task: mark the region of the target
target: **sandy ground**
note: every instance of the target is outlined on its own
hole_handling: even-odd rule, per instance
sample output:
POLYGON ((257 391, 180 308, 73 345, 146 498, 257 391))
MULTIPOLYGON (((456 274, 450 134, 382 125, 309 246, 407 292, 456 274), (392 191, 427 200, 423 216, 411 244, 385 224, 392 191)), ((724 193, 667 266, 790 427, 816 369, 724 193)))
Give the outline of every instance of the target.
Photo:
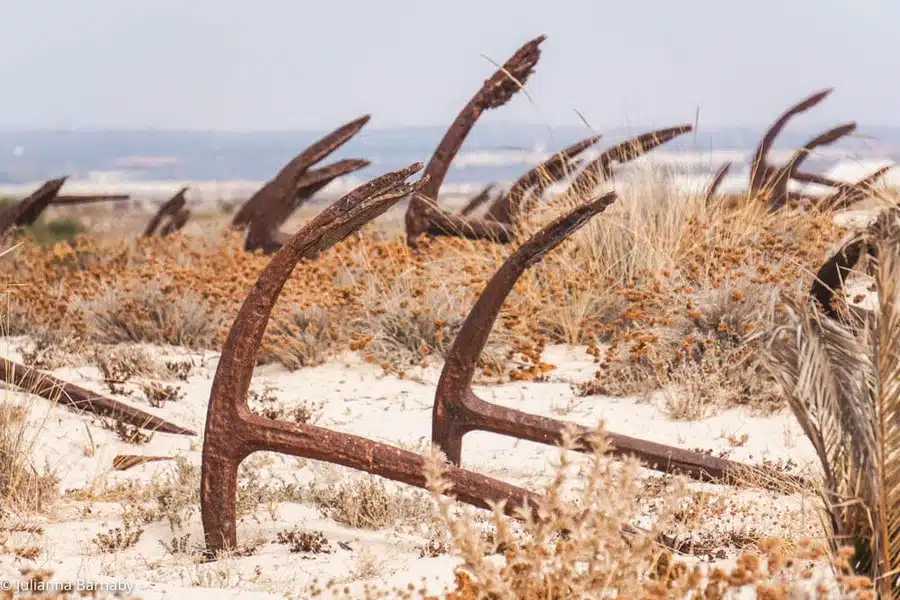
MULTIPOLYGON (((11 573, 24 566, 52 569, 56 578, 127 582, 141 598, 206 598, 213 587, 217 598, 308 598, 310 582, 334 579, 359 590, 368 582, 402 587, 426 580, 434 593, 451 584, 457 559, 447 556, 419 558, 428 533, 424 525, 372 531, 347 527, 322 516, 316 506, 288 503, 261 508, 240 519, 239 541, 265 541, 253 555, 203 564, 189 556, 168 554, 161 544, 174 538, 168 522, 147 524, 137 544, 125 550, 101 553, 92 541, 97 534, 122 525, 123 504, 102 497, 102 491, 124 481, 149 482, 174 471, 172 461, 148 463, 123 472, 111 470, 113 458, 120 453, 180 457, 199 466, 201 439, 157 433, 144 445, 128 444, 89 418, 34 396, 7 391, 7 397, 30 406, 30 416, 39 430, 34 450, 37 465, 50 465, 60 477, 60 490, 68 496, 46 515, 22 517, 24 525, 40 527, 42 533, 15 532, 7 546, 40 546, 43 552, 33 561, 7 554, 0 557, 0 574, 11 573), (331 554, 292 554, 286 546, 272 542, 278 532, 295 528, 322 531, 331 543, 331 554), (85 500, 72 499, 72 492, 80 493, 85 500)), ((557 366, 545 382, 518 382, 477 388, 485 400, 591 426, 603 419, 608 430, 692 449, 707 449, 745 462, 791 460, 802 468, 813 463, 813 450, 788 412, 762 418, 736 409, 696 422, 673 421, 660 409, 661 398, 578 397, 572 385, 590 378, 595 366, 583 347, 549 347, 543 359, 557 366)), ((270 387, 285 407, 323 403, 318 425, 413 449, 423 450, 429 438, 432 401, 439 370, 434 366, 401 380, 349 353, 318 367, 290 372, 277 365, 257 368, 252 389, 260 392, 270 387)), ((729 500, 746 508, 699 524, 713 539, 756 534, 800 536, 816 531, 815 517, 802 498, 748 489, 729 492, 729 500)), ((559 450, 489 434, 471 433, 464 440, 463 466, 532 489, 547 481, 559 450)), ((202 433, 208 397, 218 355, 144 346, 159 357, 191 360, 195 364, 186 381, 165 381, 183 391, 183 398, 152 409, 140 392, 119 398, 202 433)), ((298 483, 337 481, 358 476, 349 470, 273 454, 259 454, 248 459, 260 478, 298 483)), ((55 376, 111 396, 96 366, 54 370, 55 376)), ((179 535, 189 534, 192 545, 203 539, 198 510, 193 512, 179 535)), ((0 339, 2 355, 18 360, 21 339, 0 339)), ((712 485, 692 484, 696 489, 725 490, 712 485)))
MULTIPOLYGON (((127 501, 109 492, 124 483, 146 486, 173 478, 178 464, 171 460, 144 464, 125 471, 113 471, 113 457, 122 454, 177 457, 198 468, 202 438, 155 433, 146 444, 129 444, 89 415, 80 415, 38 397, 7 389, 5 399, 27 405, 35 434, 34 461, 55 471, 63 499, 45 514, 5 515, 18 531, 1 531, 0 580, 13 579, 21 568, 51 569, 55 580, 96 581, 127 588, 140 598, 309 598, 313 584, 333 580, 357 593, 373 583, 387 589, 426 584, 432 594, 452 585, 457 558, 447 555, 421 556, 430 538, 427 519, 374 530, 350 527, 327 517, 314 502, 271 502, 239 518, 238 543, 259 544, 254 553, 202 564, 192 553, 166 551, 175 537, 186 536, 188 547, 198 547, 203 538, 198 506, 191 506, 177 531, 165 520, 146 524, 137 543, 125 549, 100 551, 95 536, 123 525, 127 501), (294 528, 321 532, 329 541, 330 553, 293 553, 275 537, 294 528), (10 549, 40 547, 40 554, 32 558, 19 557, 10 549)), ((546 349, 543 360, 556 366, 544 381, 478 386, 476 391, 484 400, 590 426, 604 421, 606 430, 690 449, 706 450, 748 463, 791 461, 795 472, 811 472, 815 462, 813 449, 788 411, 762 418, 736 408, 696 421, 675 421, 663 409, 664 391, 647 398, 578 397, 575 385, 591 378, 596 366, 584 347, 553 346, 546 349)), ((256 368, 251 391, 274 394, 283 410, 312 406, 317 425, 422 452, 430 440, 432 404, 440 367, 436 365, 398 378, 348 352, 320 366, 291 372, 276 364, 256 368)), ((699 543, 711 544, 710 557, 727 563, 736 554, 739 540, 763 536, 798 538, 821 532, 809 497, 693 483, 690 489, 721 496, 720 511, 699 521, 693 529, 699 543)), ((180 348, 141 347, 157 360, 188 361, 193 365, 186 380, 153 378, 154 383, 176 386, 184 396, 154 409, 135 383, 124 384, 125 395, 113 395, 95 366, 66 367, 52 371, 57 377, 124 401, 202 433, 211 383, 218 361, 217 353, 192 353, 180 348)), ((472 433, 465 437, 462 466, 533 490, 548 482, 559 450, 490 434, 472 433)), ((359 486, 369 479, 348 469, 263 452, 245 461, 253 483, 264 486, 283 484, 331 486, 344 482, 359 486)), ((0 354, 21 362, 22 338, 0 338, 0 354)), ((425 494, 387 482, 387 490, 429 503, 425 494)), ((864 225, 869 216, 863 211, 843 216, 849 229, 864 225)), ((852 295, 866 288, 863 281, 853 286, 852 295)), ((646 470, 648 486, 656 474, 646 470)))

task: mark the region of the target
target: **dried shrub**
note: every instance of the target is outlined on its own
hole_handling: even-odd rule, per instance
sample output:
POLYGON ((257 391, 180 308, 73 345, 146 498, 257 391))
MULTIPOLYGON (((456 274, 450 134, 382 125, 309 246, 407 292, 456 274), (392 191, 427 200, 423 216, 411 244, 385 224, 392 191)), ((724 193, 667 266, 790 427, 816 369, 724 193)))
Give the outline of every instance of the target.
POLYGON ((129 345, 118 345, 114 346, 99 346, 95 347, 91 357, 91 362, 100 369, 105 382, 113 389, 113 384, 123 384, 135 378, 150 377, 158 376, 160 370, 158 364, 149 353, 137 346, 129 345))
POLYGON ((95 535, 91 542, 103 553, 111 553, 129 549, 137 544, 141 537, 144 531, 143 529, 133 529, 129 527, 121 527, 110 529, 106 532, 101 532, 95 535))
POLYGON ((426 496, 414 490, 390 490, 381 479, 368 475, 364 475, 330 485, 318 485, 314 483, 303 490, 301 498, 305 502, 317 506, 323 516, 352 527, 377 530, 404 524, 414 524, 430 518, 431 508, 426 496))
POLYGON ((184 393, 176 386, 154 383, 145 383, 140 386, 145 394, 150 405, 156 408, 162 408, 166 403, 179 400, 184 398, 184 393))
POLYGON ((199 511, 200 468, 181 457, 177 457, 173 468, 156 475, 149 484, 143 485, 129 484, 124 487, 107 491, 108 496, 119 499, 123 505, 123 521, 127 527, 135 528, 160 521, 167 521, 173 534, 178 535, 193 515, 199 511))
MULTIPOLYGON (((124 525, 135 528, 162 521, 167 523, 174 536, 184 535, 184 530, 195 516, 199 514, 200 504, 199 496, 201 468, 182 457, 175 457, 173 468, 156 473, 149 483, 130 482, 87 494, 88 499, 96 500, 117 501, 122 504, 124 525)), ((270 506, 279 502, 299 502, 301 497, 298 486, 275 479, 267 479, 262 473, 265 462, 265 455, 251 457, 243 462, 238 472, 237 512, 239 516, 248 514, 261 505, 270 506)), ((72 497, 77 499, 85 497, 85 493, 76 493, 72 497)), ((255 548, 258 544, 250 544, 255 548)))
POLYGON ((673 524, 675 511, 684 493, 677 490, 663 501, 651 532, 625 537, 621 528, 632 523, 640 514, 639 496, 642 485, 637 460, 617 461, 606 455, 608 446, 600 433, 591 439, 596 451, 588 457, 584 475, 574 477, 567 449, 572 444, 567 441, 561 453, 555 476, 543 491, 544 502, 538 508, 541 519, 527 518, 520 524, 497 509, 492 520, 495 530, 494 546, 505 548, 505 564, 488 559, 491 549, 479 534, 469 509, 454 513, 451 500, 445 496, 449 484, 442 478, 443 458, 439 453, 431 453, 426 464, 427 483, 436 503, 439 520, 449 531, 454 553, 462 557, 465 574, 458 575, 458 598, 502 597, 519 598, 567 598, 590 597, 604 589, 638 597, 641 585, 638 574, 649 571, 662 552, 655 544, 655 538, 673 524))
POLYGON ((164 540, 159 540, 160 545, 162 546, 166 553, 175 556, 188 556, 196 554, 202 549, 199 547, 190 545, 191 534, 186 534, 179 536, 173 536, 171 540, 167 542, 164 540))
MULTIPOLYGON (((487 376, 541 377, 547 369, 537 368, 543 348, 552 343, 631 345, 636 337, 690 311, 681 299, 748 277, 782 291, 806 286, 841 231, 827 211, 785 211, 773 217, 760 202, 707 203, 702 191, 685 190, 660 170, 636 168, 617 176, 618 202, 523 276, 504 305, 483 362, 487 376)), ((287 366, 313 364, 342 349, 361 350, 367 358, 398 373, 440 357, 490 276, 515 247, 450 238, 424 240, 413 253, 400 236, 380 232, 381 220, 311 261, 301 262, 285 286, 271 322, 264 359, 275 360, 280 343, 287 366), (313 311, 294 325, 293 312, 313 311), (326 314, 333 327, 316 325, 324 320, 326 314)), ((29 293, 15 295, 35 324, 71 332, 77 341, 97 339, 94 312, 80 309, 86 304, 104 305, 111 288, 124 297, 166 274, 162 308, 176 307, 193 292, 223 317, 203 335, 216 350, 224 340, 228 325, 268 258, 243 251, 241 236, 228 233, 214 237, 183 235, 169 239, 141 238, 115 243, 84 237, 48 252, 28 243, 18 249, 0 279, 6 286, 23 286, 29 293), (74 305, 68 299, 82 295, 83 301, 74 305)), ((575 195, 553 197, 521 221, 522 236, 585 199, 575 195)), ((148 326, 146 303, 136 302, 141 310, 119 312, 127 324, 140 323, 141 338, 168 341, 178 337, 148 326)), ((128 338, 129 325, 114 325, 115 339, 128 338)), ((675 360, 660 349, 658 360, 675 360)))
POLYGON ((301 531, 295 528, 291 530, 279 532, 276 537, 275 543, 289 546, 292 553, 316 554, 327 554, 331 553, 330 544, 328 540, 321 531, 301 531))
POLYGON ((113 344, 132 342, 144 342, 182 346, 192 348, 212 348, 221 319, 216 309, 196 293, 188 289, 176 290, 172 285, 153 280, 124 288, 108 287, 102 295, 78 302, 79 308, 85 312, 89 337, 97 342, 113 344))
POLYGON ((22 293, 7 292, 1 299, 0 310, 0 332, 5 336, 14 336, 35 335, 35 337, 44 337, 47 333, 47 329, 38 324, 41 323, 39 313, 22 293))
POLYGON ((33 561, 37 559, 43 552, 42 548, 38 546, 21 546, 13 549, 13 553, 18 557, 26 560, 33 561))
POLYGON ((35 327, 28 332, 29 340, 17 348, 22 353, 22 362, 26 365, 45 370, 51 370, 77 364, 82 361, 82 349, 65 331, 56 329, 52 330, 41 327, 35 327))
POLYGON ((331 315, 320 306, 314 305, 304 309, 295 309, 285 318, 274 320, 268 330, 261 353, 261 360, 266 362, 270 359, 276 360, 291 370, 318 365, 326 361, 337 346, 341 338, 338 325, 346 320, 339 315, 331 315))
MULTIPOLYGON (((494 539, 488 541, 480 533, 471 509, 455 510, 453 500, 445 495, 449 488, 442 476, 444 457, 435 451, 426 460, 426 479, 435 501, 438 520, 448 531, 453 554, 463 559, 455 574, 455 588, 442 597, 448 600, 473 600, 485 598, 506 598, 571 600, 606 597, 661 598, 729 598, 747 585, 761 598, 819 598, 827 590, 829 597, 848 598, 871 597, 872 582, 854 576, 844 555, 835 557, 830 565, 825 544, 803 540, 793 549, 778 539, 757 539, 755 549, 744 552, 730 571, 681 560, 658 543, 677 522, 687 492, 682 479, 674 479, 668 494, 659 499, 652 523, 625 535, 622 526, 634 525, 641 513, 642 480, 638 461, 613 459, 606 453, 609 447, 600 430, 591 440, 595 453, 589 454, 576 475, 570 457, 571 440, 564 442, 554 479, 545 486, 536 513, 521 513, 521 521, 505 516, 499 508, 493 512, 494 539), (490 556, 495 547, 503 550, 502 561, 490 556), (832 565, 839 576, 832 580, 832 565)), ((398 591, 398 597, 414 597, 412 590, 398 591)))
MULTIPOLYGON (((442 358, 449 350, 471 306, 465 297, 443 278, 441 284, 418 287, 423 283, 408 272, 392 280, 386 281, 369 277, 361 301, 365 311, 355 326, 358 340, 362 339, 367 358, 386 367, 426 365, 432 357, 442 358)), ((491 366, 498 371, 505 362, 512 347, 508 332, 501 324, 493 330, 481 359, 482 364, 491 366)))
POLYGON ((170 375, 182 381, 187 381, 194 365, 192 361, 188 360, 174 360, 170 361, 166 361, 165 364, 166 369, 170 375))
POLYGON ((286 420, 298 423, 315 423, 321 416, 324 409, 324 401, 301 401, 297 404, 289 405, 278 398, 273 387, 267 386, 261 391, 251 390, 248 394, 248 404, 251 411, 273 420, 286 420))
POLYGON ((600 367, 594 379, 579 386, 581 394, 635 395, 644 396, 661 387, 664 391, 664 407, 675 419, 700 419, 713 409, 743 406, 765 413, 782 408, 785 404, 773 380, 759 360, 759 341, 751 341, 753 333, 769 328, 778 317, 775 301, 778 291, 772 287, 742 279, 723 286, 694 293, 679 300, 685 308, 655 326, 637 329, 627 335, 625 343, 616 341, 603 350, 593 349, 600 367))
POLYGON ((114 432, 118 438, 125 443, 140 445, 146 444, 153 438, 153 433, 146 433, 138 427, 120 420, 103 419, 103 427, 114 432))

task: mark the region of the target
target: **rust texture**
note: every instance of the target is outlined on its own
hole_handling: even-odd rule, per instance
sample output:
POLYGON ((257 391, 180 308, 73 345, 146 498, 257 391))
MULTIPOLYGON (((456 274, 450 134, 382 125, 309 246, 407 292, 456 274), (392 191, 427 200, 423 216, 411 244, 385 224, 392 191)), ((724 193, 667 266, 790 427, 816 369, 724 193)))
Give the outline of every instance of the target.
POLYGON ((186 202, 185 194, 189 188, 183 187, 172 196, 169 200, 162 204, 148 223, 143 234, 148 237, 156 234, 160 225, 165 219, 170 218, 185 208, 186 202))
POLYGON ((556 153, 549 158, 525 173, 513 184, 508 192, 493 202, 485 215, 486 219, 512 225, 522 211, 528 191, 535 186, 543 183, 545 187, 562 179, 569 173, 573 171, 572 160, 597 142, 601 137, 597 135, 581 140, 556 153))
POLYGON ((344 159, 329 165, 307 171, 298 181, 293 192, 279 202, 275 203, 266 211, 265 220, 278 229, 302 204, 335 179, 342 176, 364 168, 370 164, 369 160, 357 159, 344 159))
POLYGON ((544 194, 549 187, 565 178, 565 177, 578 171, 584 167, 584 159, 569 160, 559 177, 552 179, 544 177, 528 192, 522 202, 522 207, 517 214, 525 214, 534 210, 538 205, 542 199, 544 194))
POLYGON ((370 121, 370 115, 366 115, 347 123, 319 139, 290 161, 270 180, 242 205, 233 218, 232 227, 239 230, 245 229, 255 217, 264 215, 268 209, 293 194, 300 180, 310 167, 327 157, 357 134, 370 121))
POLYGON ((495 183, 490 183, 483 188, 479 193, 471 198, 468 202, 457 214, 461 217, 466 217, 477 210, 491 199, 491 195, 495 187, 495 183))
POLYGON ((168 219, 160 229, 160 236, 164 237, 177 232, 184 228, 190 217, 191 211, 184 206, 168 219))
POLYGON ((797 169, 815 148, 833 143, 854 132, 856 128, 856 123, 849 123, 831 129, 807 142, 803 147, 796 151, 789 161, 783 166, 773 170, 768 182, 766 191, 770 197, 770 210, 777 210, 783 207, 790 199, 789 190, 789 182, 793 179, 797 169))
POLYGON ((503 244, 511 243, 516 238, 514 230, 506 224, 486 219, 474 218, 467 218, 445 211, 436 211, 431 214, 425 233, 431 236, 450 236, 476 240, 487 240, 503 244))
MULTIPOLYGON (((449 353, 438 385, 433 408, 432 441, 444 451, 449 461, 458 466, 461 460, 463 435, 471 431, 486 431, 549 445, 561 444, 564 432, 573 430, 582 436, 576 448, 581 451, 590 451, 590 446, 583 438, 592 432, 588 428, 495 405, 478 398, 470 387, 479 356, 486 343, 493 324, 499 314, 503 302, 526 269, 538 261, 567 237, 609 206, 617 197, 611 192, 560 217, 534 235, 512 254, 488 283, 466 319, 449 353)), ((708 455, 613 433, 606 432, 614 455, 635 455, 649 468, 666 472, 679 472, 696 478, 709 479, 725 479, 750 472, 755 468, 708 455)))
POLYGON ((844 282, 854 266, 858 263, 867 246, 863 235, 855 235, 839 248, 835 253, 824 262, 817 272, 810 289, 809 296, 818 302, 825 314, 834 319, 841 319, 838 308, 832 301, 843 289, 844 282))
POLYGON ((773 145, 775 140, 791 118, 816 106, 834 91, 832 87, 812 94, 812 95, 794 105, 781 114, 765 133, 758 146, 751 163, 749 188, 752 193, 763 190, 772 168, 767 164, 767 156, 773 145))
POLYGON ((705 205, 710 206, 717 193, 719 188, 727 175, 732 165, 732 162, 727 162, 719 168, 712 178, 705 193, 705 205))
MULTIPOLYGON (((542 35, 524 44, 487 80, 456 117, 439 144, 425 169, 425 174, 429 179, 418 196, 411 198, 405 219, 407 241, 410 246, 414 246, 419 236, 426 233, 433 235, 431 223, 433 214, 441 212, 438 206, 438 195, 449 167, 477 120, 484 111, 504 105, 522 88, 533 71, 540 57, 540 45, 547 37, 542 35)), ((442 226, 433 230, 441 232, 459 230, 459 227, 448 229, 442 226)), ((480 224, 469 228, 462 228, 468 231, 480 231, 480 224)), ((438 233, 438 235, 453 235, 450 233, 438 233)))
POLYGON ((834 192, 829 196, 821 200, 821 206, 826 209, 831 210, 842 210, 847 208, 854 204, 859 202, 872 195, 875 183, 896 165, 887 165, 854 183, 836 182, 832 187, 836 188, 834 192))
POLYGON ((14 228, 32 225, 55 198, 68 177, 60 177, 46 182, 30 195, 4 210, 0 215, 0 238, 5 238, 14 228))
MULTIPOLYGON (((254 220, 251 224, 245 244, 245 249, 249 251, 260 250, 266 255, 276 252, 291 239, 291 235, 281 231, 268 223, 254 220)), ((426 179, 422 177, 421 183, 415 185, 399 186, 395 189, 384 194, 382 200, 395 202, 414 192, 426 179)), ((318 252, 312 252, 306 257, 313 260, 318 252)))
POLYGON ((107 417, 145 429, 167 433, 185 435, 196 435, 195 432, 113 399, 108 398, 86 389, 59 379, 32 368, 0 357, 0 380, 20 388, 27 392, 79 411, 84 411, 107 417))
POLYGON ((835 188, 840 186, 843 183, 822 175, 811 173, 798 171, 794 173, 793 179, 798 182, 809 184, 815 184, 827 187, 835 188))
POLYGON ((833 88, 828 88, 813 94, 794 105, 781 114, 765 133, 752 159, 750 167, 749 194, 766 198, 772 211, 784 206, 792 199, 789 193, 789 184, 791 180, 806 183, 815 183, 824 185, 835 184, 827 178, 813 174, 799 172, 798 168, 808 155, 817 147, 830 144, 852 133, 856 127, 856 123, 849 123, 834 128, 811 140, 794 154, 787 164, 780 167, 772 166, 768 161, 768 155, 776 139, 791 118, 811 109, 820 103, 833 92, 833 88))
MULTIPOLYGON (((403 183, 408 177, 422 168, 421 162, 404 169, 381 176, 354 190, 333 204, 292 237, 271 260, 251 289, 232 325, 224 345, 212 386, 205 430, 201 479, 201 511, 207 550, 213 556, 224 549, 237 547, 236 510, 237 468, 244 458, 256 451, 272 451, 335 463, 420 487, 425 486, 424 457, 395 447, 305 424, 298 424, 269 419, 252 414, 246 402, 253 370, 266 326, 279 293, 299 260, 327 249, 388 209, 402 198, 416 191, 426 180, 411 184, 403 183)), ((533 501, 535 497, 525 490, 459 468, 449 468, 445 475, 453 486, 451 491, 459 500, 487 508, 491 502, 505 500, 509 511, 533 501)))
POLYGON ((897 219, 898 211, 894 204, 880 212, 876 218, 865 230, 854 233, 844 240, 834 253, 820 267, 810 287, 809 296, 819 304, 826 315, 833 319, 846 321, 845 316, 833 302, 843 292, 845 283, 852 270, 865 253, 869 259, 869 268, 878 261, 878 240, 884 240, 887 234, 894 226, 893 220, 897 219))
POLYGON ((578 174, 569 188, 569 193, 583 194, 590 193, 599 183, 608 179, 612 176, 612 165, 614 161, 620 164, 629 162, 649 152, 659 146, 683 134, 693 131, 693 125, 686 124, 647 132, 628 140, 621 142, 606 150, 584 168, 582 172, 578 174))

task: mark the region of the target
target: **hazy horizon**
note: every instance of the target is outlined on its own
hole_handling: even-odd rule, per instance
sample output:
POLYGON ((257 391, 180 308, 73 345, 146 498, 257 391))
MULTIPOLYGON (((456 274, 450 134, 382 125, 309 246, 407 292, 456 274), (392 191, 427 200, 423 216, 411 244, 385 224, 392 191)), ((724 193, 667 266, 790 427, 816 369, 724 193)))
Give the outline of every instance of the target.
POLYGON ((595 130, 692 122, 699 105, 701 127, 760 129, 790 104, 821 88, 834 87, 834 94, 797 124, 806 130, 850 120, 873 126, 900 127, 900 83, 891 54, 900 3, 876 0, 789 3, 767 0, 727 7, 711 0, 651 1, 610 4, 571 0, 546 5, 533 0, 482 2, 459 0, 451 5, 398 0, 380 2, 302 5, 272 0, 241 4, 233 0, 153 1, 84 0, 75 4, 36 0, 9 6, 0 25, 0 75, 5 84, 0 100, 0 131, 75 130, 280 132, 325 130, 363 114, 373 114, 370 131, 406 127, 446 127, 483 80, 521 44, 540 34, 548 35, 535 75, 508 105, 483 116, 484 123, 537 124, 554 127, 583 125, 582 118, 595 130))

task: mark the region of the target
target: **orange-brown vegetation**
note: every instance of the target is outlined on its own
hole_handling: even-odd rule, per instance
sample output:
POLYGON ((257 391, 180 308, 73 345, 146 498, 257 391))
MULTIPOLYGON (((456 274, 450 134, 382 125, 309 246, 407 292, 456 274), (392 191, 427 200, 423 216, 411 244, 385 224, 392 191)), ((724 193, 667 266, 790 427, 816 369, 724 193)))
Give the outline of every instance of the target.
MULTIPOLYGON (((503 309, 495 334, 506 355, 483 361, 486 374, 532 379, 551 367, 540 362, 540 353, 548 343, 587 344, 599 363, 598 380, 587 385, 584 391, 635 392, 626 384, 637 369, 642 386, 671 372, 672 366, 700 356, 723 340, 738 340, 763 318, 761 300, 779 291, 805 293, 814 271, 841 235, 829 212, 782 212, 775 217, 748 200, 699 211, 697 197, 648 198, 638 189, 524 276, 503 309)), ((48 248, 25 243, 10 258, 11 266, 0 277, 11 295, 7 323, 12 334, 52 329, 77 342, 147 341, 218 348, 243 298, 269 258, 244 251, 238 234, 225 232, 211 239, 187 235, 109 242, 83 236, 48 248), (182 331, 190 320, 195 334, 182 331)), ((280 360, 292 368, 320 362, 330 354, 348 349, 362 351, 368 359, 398 372, 441 352, 490 276, 513 248, 454 238, 430 239, 411 251, 399 235, 384 234, 375 223, 314 260, 300 262, 288 282, 268 330, 264 351, 265 360, 280 360), (430 332, 388 344, 412 346, 403 361, 397 352, 379 351, 381 336, 401 338, 413 321, 426 323, 430 332)), ((528 230, 547 220, 565 201, 556 201, 552 208, 537 212, 523 227, 528 230)))

